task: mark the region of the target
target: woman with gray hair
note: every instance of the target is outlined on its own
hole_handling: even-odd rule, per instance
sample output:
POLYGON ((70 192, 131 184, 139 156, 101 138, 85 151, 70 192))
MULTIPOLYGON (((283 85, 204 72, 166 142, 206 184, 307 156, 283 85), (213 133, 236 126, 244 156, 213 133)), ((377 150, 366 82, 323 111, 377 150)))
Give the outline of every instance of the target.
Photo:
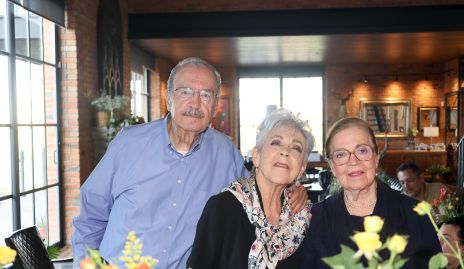
POLYGON ((307 158, 314 145, 314 139, 308 125, 286 109, 276 109, 262 123, 258 129, 256 140, 256 146, 253 150, 253 162, 255 169, 251 176, 235 181, 221 193, 210 198, 205 207, 198 224, 192 251, 187 263, 187 267, 195 269, 218 268, 224 269, 251 268, 261 269, 288 268, 298 268, 301 263, 301 256, 299 246, 303 239, 311 217, 309 200, 304 209, 296 214, 292 213, 289 206, 288 193, 287 187, 296 183, 305 171, 307 158))

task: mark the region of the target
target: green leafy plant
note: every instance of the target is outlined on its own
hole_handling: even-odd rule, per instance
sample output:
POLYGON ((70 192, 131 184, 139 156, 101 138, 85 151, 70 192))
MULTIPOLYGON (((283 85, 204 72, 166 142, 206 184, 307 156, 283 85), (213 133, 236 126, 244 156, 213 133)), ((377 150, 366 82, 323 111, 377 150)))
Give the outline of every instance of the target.
POLYGON ((115 110, 124 110, 127 106, 128 105, 130 100, 129 97, 125 96, 119 96, 119 95, 112 97, 108 95, 103 91, 103 93, 90 103, 99 111, 103 111, 112 112, 115 110))
POLYGON ((59 247, 55 245, 51 246, 48 246, 47 249, 48 255, 50 259, 55 259, 59 257, 60 252, 61 252, 59 247))
POLYGON ((450 173, 451 170, 450 167, 448 167, 442 164, 435 164, 437 165, 432 165, 427 168, 426 171, 428 173, 432 175, 438 174, 443 175, 450 173))

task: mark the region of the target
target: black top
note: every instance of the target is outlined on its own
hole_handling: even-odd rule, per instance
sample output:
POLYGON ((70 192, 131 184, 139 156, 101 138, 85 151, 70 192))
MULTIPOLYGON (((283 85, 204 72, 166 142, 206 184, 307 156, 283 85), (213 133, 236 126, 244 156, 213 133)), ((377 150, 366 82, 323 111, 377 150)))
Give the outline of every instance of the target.
MULTIPOLYGON (((428 261, 433 255, 441 251, 439 241, 431 223, 426 216, 419 216, 413 209, 418 201, 392 190, 383 183, 378 182, 377 193, 377 202, 374 209, 373 214, 379 216, 385 220, 380 236, 383 243, 391 236, 395 234, 408 235, 408 244, 401 257, 409 259, 403 268, 427 268, 428 261)), ((357 251, 356 244, 348 237, 353 235, 355 231, 364 231, 363 218, 350 215, 345 206, 342 191, 336 194, 312 207, 312 218, 308 233, 303 242, 303 262, 302 269, 329 268, 320 258, 336 255, 341 251, 340 244, 344 244, 357 251)), ((388 249, 379 253, 384 261, 389 257, 388 249)))
MULTIPOLYGON (((250 222, 242 205, 231 192, 227 191, 211 197, 207 203, 199 220, 193 245, 191 254, 187 262, 187 266, 196 269, 220 268, 223 269, 244 269, 248 268, 248 256, 252 243, 256 240, 255 231, 255 227, 250 222)), ((281 269, 299 268, 301 264, 301 247, 294 254, 285 260, 279 261, 276 268, 281 269)))

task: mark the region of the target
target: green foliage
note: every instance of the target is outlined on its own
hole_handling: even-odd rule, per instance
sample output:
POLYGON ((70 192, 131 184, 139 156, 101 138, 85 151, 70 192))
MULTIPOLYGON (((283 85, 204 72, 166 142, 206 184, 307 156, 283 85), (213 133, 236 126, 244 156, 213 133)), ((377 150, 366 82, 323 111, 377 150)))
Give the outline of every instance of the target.
POLYGON ((344 245, 341 245, 341 253, 333 256, 329 257, 322 258, 323 261, 334 269, 364 269, 364 267, 359 262, 360 258, 358 257, 352 257, 356 254, 355 253, 352 249, 344 245))
POLYGON ((444 268, 447 264, 448 263, 447 258, 442 254, 444 253, 437 253, 429 260, 428 267, 430 269, 435 269, 444 268))
POLYGON ((450 173, 451 170, 450 167, 448 167, 444 165, 440 164, 435 164, 437 165, 432 165, 427 168, 426 171, 427 172, 432 175, 439 174, 443 175, 449 173, 450 173))
POLYGON ((54 245, 52 246, 48 246, 47 249, 48 255, 50 259, 55 259, 59 257, 60 252, 60 248, 58 246, 54 245))
POLYGON ((102 94, 93 101, 90 103, 99 111, 106 111, 111 112, 115 110, 124 110, 127 106, 128 105, 130 100, 129 97, 125 96, 116 96, 112 97, 103 92, 102 94))

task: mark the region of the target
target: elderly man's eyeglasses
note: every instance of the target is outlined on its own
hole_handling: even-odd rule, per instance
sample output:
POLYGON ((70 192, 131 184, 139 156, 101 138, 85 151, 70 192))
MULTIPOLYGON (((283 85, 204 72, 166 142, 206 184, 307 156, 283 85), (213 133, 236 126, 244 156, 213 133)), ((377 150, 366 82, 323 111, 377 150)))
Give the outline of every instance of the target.
POLYGON ((199 96, 201 101, 205 103, 209 103, 213 100, 214 96, 214 95, 213 91, 204 89, 197 91, 193 90, 192 88, 186 87, 175 88, 174 92, 176 96, 183 100, 187 100, 192 99, 197 93, 199 96))
POLYGON ((342 149, 334 151, 329 158, 333 161, 334 164, 338 166, 341 165, 348 163, 352 153, 360 161, 367 161, 371 160, 374 154, 374 152, 371 146, 367 145, 358 145, 353 152, 351 152, 345 149, 342 149))

